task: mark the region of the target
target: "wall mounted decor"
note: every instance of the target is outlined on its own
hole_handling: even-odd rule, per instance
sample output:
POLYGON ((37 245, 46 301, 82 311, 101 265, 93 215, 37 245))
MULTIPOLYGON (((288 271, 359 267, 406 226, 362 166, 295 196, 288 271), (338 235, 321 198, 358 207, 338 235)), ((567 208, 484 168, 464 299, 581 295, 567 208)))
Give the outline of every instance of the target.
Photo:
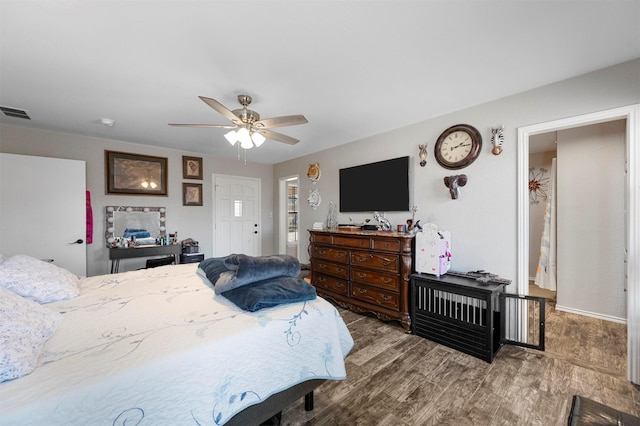
POLYGON ((183 162, 182 160, 183 176, 184 179, 194 179, 203 180, 203 158, 199 157, 182 156, 183 162))
POLYGON ((529 185, 530 205, 538 204, 541 200, 546 202, 548 195, 548 189, 550 178, 548 175, 548 170, 544 168, 538 168, 537 170, 533 167, 529 169, 529 185))
POLYGON ((105 150, 106 194, 152 195, 159 195, 166 196, 168 192, 167 187, 167 158, 111 151, 105 150))
POLYGON ((203 185, 194 183, 182 183, 183 195, 183 206, 203 206, 202 195, 202 191, 203 185))
POLYGON ((423 167, 426 165, 427 154, 427 150, 428 144, 419 144, 419 150, 420 166, 423 167))
POLYGON ((468 166, 476 160, 479 154, 482 143, 482 139, 481 135, 475 127, 465 124, 459 124, 450 127, 443 132, 439 137, 435 145, 434 150, 436 160, 442 167, 453 170, 460 169, 468 166))
POLYGON ((315 162, 317 163, 310 164, 308 169, 307 176, 311 181, 314 184, 318 182, 320 178, 321 174, 321 169, 320 171, 319 163, 315 162))
POLYGON ((307 199, 309 206, 313 208, 314 210, 318 208, 321 203, 321 197, 318 188, 309 191, 309 195, 307 199))
POLYGON ((467 176, 464 174, 458 175, 448 176, 444 178, 444 183, 447 188, 449 188, 450 195, 453 200, 458 199, 460 192, 459 187, 465 186, 467 182, 467 176))
POLYGON ((502 151, 502 147, 504 140, 504 128, 505 127, 501 126, 497 128, 491 128, 491 142, 493 146, 491 153, 495 155, 499 155, 502 151))

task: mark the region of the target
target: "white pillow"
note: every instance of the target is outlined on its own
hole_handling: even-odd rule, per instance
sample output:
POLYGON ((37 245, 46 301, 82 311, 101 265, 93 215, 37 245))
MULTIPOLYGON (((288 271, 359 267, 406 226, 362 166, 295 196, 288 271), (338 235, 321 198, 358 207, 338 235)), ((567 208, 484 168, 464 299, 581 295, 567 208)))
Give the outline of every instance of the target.
POLYGON ((19 296, 11 291, 0 287, 0 382, 16 379, 32 372, 35 368, 44 343, 52 336, 62 320, 62 314, 50 310, 36 303, 19 296))
POLYGON ((21 296, 40 303, 48 303, 73 298, 79 295, 78 285, 79 278, 67 270, 50 263, 25 255, 15 255, 0 262, 0 286, 10 290, 21 296))

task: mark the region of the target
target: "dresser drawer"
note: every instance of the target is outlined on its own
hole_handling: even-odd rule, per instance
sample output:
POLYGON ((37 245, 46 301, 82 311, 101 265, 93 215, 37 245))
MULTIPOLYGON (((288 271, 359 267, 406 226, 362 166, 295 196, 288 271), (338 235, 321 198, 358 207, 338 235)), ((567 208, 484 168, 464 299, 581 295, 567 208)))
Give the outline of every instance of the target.
POLYGON ((335 277, 330 276, 317 273, 312 273, 312 285, 319 289, 324 289, 336 293, 344 295, 348 295, 348 281, 339 279, 335 277))
POLYGON ((314 246, 314 257, 322 259, 330 260, 342 263, 348 263, 349 258, 347 249, 334 248, 323 246, 314 246))
POLYGON ((378 250, 399 253, 402 251, 402 245, 400 241, 396 240, 383 240, 377 239, 373 241, 373 249, 378 250))
POLYGON ((348 280, 349 278, 349 272, 348 267, 344 264, 338 264, 327 262, 320 260, 314 260, 313 265, 313 272, 318 272, 335 276, 348 280))
POLYGON ((351 274, 351 279, 352 281, 371 285, 380 288, 392 291, 399 291, 399 276, 375 271, 356 268, 353 268, 351 274))
POLYGON ((327 235, 315 234, 313 237, 314 242, 317 243, 322 243, 331 244, 331 235, 327 235))
POLYGON ((355 266, 365 266, 380 269, 396 272, 399 271, 400 262, 398 255, 388 255, 381 253, 352 251, 350 256, 351 264, 355 266))
POLYGON ((378 305, 395 310, 399 309, 399 295, 356 283, 352 283, 351 297, 353 297, 359 300, 378 305))
POLYGON ((334 236, 333 241, 334 244, 337 245, 355 248, 362 248, 367 249, 371 248, 371 239, 367 237, 352 237, 334 236))

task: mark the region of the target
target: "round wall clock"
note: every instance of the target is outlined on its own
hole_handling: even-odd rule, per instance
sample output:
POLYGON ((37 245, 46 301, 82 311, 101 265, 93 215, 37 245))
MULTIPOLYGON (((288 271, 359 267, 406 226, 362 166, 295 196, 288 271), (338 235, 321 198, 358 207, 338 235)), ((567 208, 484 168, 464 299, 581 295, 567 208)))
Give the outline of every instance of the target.
POLYGON ((482 138, 477 129, 472 126, 465 124, 459 124, 450 127, 443 132, 439 137, 434 148, 436 161, 443 167, 449 169, 461 169, 468 166, 478 157, 482 143, 482 138))

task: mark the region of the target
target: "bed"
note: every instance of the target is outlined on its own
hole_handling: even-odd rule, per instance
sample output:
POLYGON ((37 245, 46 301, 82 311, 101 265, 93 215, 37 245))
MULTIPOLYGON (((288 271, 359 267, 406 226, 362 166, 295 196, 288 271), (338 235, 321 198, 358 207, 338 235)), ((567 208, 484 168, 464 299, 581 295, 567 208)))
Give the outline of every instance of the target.
POLYGON ((344 359, 353 347, 353 341, 338 311, 322 298, 280 305, 251 312, 240 308, 221 294, 216 295, 208 279, 197 272, 198 264, 182 264, 81 279, 78 284, 79 295, 65 300, 39 305, 45 309, 61 313, 61 320, 54 334, 44 343, 34 371, 22 377, 0 383, 0 419, 7 425, 191 425, 256 424, 290 404, 292 400, 308 393, 325 380, 342 380, 346 378, 344 359))

